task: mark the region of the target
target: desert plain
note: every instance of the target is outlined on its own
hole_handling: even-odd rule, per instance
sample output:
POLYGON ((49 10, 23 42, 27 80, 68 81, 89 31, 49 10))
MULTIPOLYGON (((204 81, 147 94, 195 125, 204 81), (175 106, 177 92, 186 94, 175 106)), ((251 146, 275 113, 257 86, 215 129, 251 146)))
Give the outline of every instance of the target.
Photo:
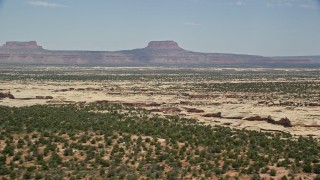
POLYGON ((296 135, 320 137, 320 74, 319 69, 305 68, 293 68, 289 69, 273 68, 201 68, 179 67, 105 67, 83 66, 65 66, 3 65, 0 70, 0 92, 11 95, 15 98, 0 98, 0 106, 20 107, 41 104, 66 104, 89 103, 99 103, 122 104, 144 109, 161 116, 172 115, 194 119, 205 124, 217 125, 240 129, 274 132, 285 132, 296 135))

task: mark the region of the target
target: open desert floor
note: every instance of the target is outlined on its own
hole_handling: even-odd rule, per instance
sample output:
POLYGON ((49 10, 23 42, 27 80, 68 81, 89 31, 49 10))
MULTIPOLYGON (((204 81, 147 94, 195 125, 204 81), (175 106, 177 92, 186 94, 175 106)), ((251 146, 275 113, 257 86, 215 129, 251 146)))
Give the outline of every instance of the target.
POLYGON ((63 66, 28 66, 2 65, 0 72, 0 178, 9 179, 167 179, 310 179, 319 178, 320 170, 320 69, 293 68, 289 69, 255 68, 205 68, 151 67, 85 67, 63 66))
POLYGON ((84 103, 94 102, 99 103, 115 103, 124 104, 148 110, 154 113, 162 115, 175 115, 195 119, 206 124, 226 126, 233 128, 263 131, 277 131, 288 132, 294 135, 298 135, 320 137, 320 74, 319 69, 276 69, 256 68, 252 69, 230 68, 198 68, 134 67, 68 67, 46 66, 1 66, 0 92, 6 93, 10 92, 15 99, 6 98, 0 99, 0 105, 13 107, 28 106, 39 104, 84 103))

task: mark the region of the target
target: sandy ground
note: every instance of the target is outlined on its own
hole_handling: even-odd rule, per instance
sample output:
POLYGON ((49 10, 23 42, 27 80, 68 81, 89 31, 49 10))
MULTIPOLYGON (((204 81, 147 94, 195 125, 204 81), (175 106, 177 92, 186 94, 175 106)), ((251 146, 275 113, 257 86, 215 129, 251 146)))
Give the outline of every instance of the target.
POLYGON ((170 82, 165 82, 159 85, 142 82, 121 81, 117 82, 82 82, 78 81, 66 82, 20 81, 2 81, 0 84, 0 92, 10 92, 14 95, 16 99, 9 99, 7 98, 0 100, 0 105, 18 107, 39 104, 65 103, 84 102, 92 102, 104 100, 134 103, 148 103, 155 102, 162 105, 159 107, 144 107, 142 108, 150 109, 170 107, 177 107, 183 111, 171 114, 179 115, 183 117, 194 118, 202 122, 213 125, 222 125, 236 128, 256 130, 277 130, 291 133, 295 135, 311 135, 316 137, 320 137, 320 127, 303 127, 306 125, 320 125, 320 106, 303 106, 299 107, 277 106, 269 106, 265 104, 259 104, 257 100, 253 100, 234 98, 227 98, 225 93, 215 93, 214 95, 219 97, 209 98, 192 98, 181 95, 181 92, 165 89, 170 86, 170 82), (207 118, 201 116, 208 113, 216 113, 221 112, 224 117, 250 117, 257 116, 266 117, 270 116, 276 120, 286 117, 291 121, 293 127, 287 128, 279 125, 275 125, 259 121, 249 121, 241 119, 207 118), (186 111, 190 108, 196 108, 206 111, 202 113, 190 113, 186 111), (36 96, 52 96, 53 100, 45 99, 36 99, 36 96), (186 105, 179 102, 186 101, 191 103, 186 105))

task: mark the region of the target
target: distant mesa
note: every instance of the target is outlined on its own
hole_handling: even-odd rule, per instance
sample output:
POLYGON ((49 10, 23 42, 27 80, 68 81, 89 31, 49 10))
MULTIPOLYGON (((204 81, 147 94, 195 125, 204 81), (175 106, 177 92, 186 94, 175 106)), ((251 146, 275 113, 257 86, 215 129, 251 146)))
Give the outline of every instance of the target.
POLYGON ((7 49, 42 49, 42 47, 37 45, 37 42, 35 41, 22 42, 14 41, 9 41, 7 42, 2 47, 2 48, 7 49))
POLYGON ((174 41, 151 41, 145 49, 152 50, 183 50, 183 49, 179 47, 178 43, 174 41))
POLYGON ((6 42, 3 46, 0 46, 0 63, 13 64, 64 64, 81 65, 85 64, 100 65, 122 65, 126 66, 135 65, 148 65, 152 66, 157 65, 167 65, 208 66, 219 66, 252 67, 277 67, 278 65, 287 67, 290 66, 311 65, 309 64, 320 66, 320 56, 282 57, 269 57, 252 55, 217 53, 204 53, 185 50, 180 47, 177 42, 170 40, 166 41, 151 41, 145 48, 141 48, 129 50, 109 51, 89 51, 47 50, 38 45, 36 41, 21 42, 15 41, 6 42))

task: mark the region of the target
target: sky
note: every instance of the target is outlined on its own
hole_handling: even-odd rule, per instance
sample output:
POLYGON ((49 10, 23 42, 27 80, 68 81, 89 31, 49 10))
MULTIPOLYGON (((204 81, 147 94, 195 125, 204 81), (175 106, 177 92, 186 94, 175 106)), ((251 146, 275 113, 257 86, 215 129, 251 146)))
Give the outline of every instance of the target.
POLYGON ((34 40, 46 49, 57 50, 99 50, 108 51, 132 49, 145 47, 149 41, 174 40, 183 48, 187 50, 202 52, 246 54, 272 56, 320 55, 320 0, 44 0, 0 0, 0 45, 8 41, 29 41, 34 40))

